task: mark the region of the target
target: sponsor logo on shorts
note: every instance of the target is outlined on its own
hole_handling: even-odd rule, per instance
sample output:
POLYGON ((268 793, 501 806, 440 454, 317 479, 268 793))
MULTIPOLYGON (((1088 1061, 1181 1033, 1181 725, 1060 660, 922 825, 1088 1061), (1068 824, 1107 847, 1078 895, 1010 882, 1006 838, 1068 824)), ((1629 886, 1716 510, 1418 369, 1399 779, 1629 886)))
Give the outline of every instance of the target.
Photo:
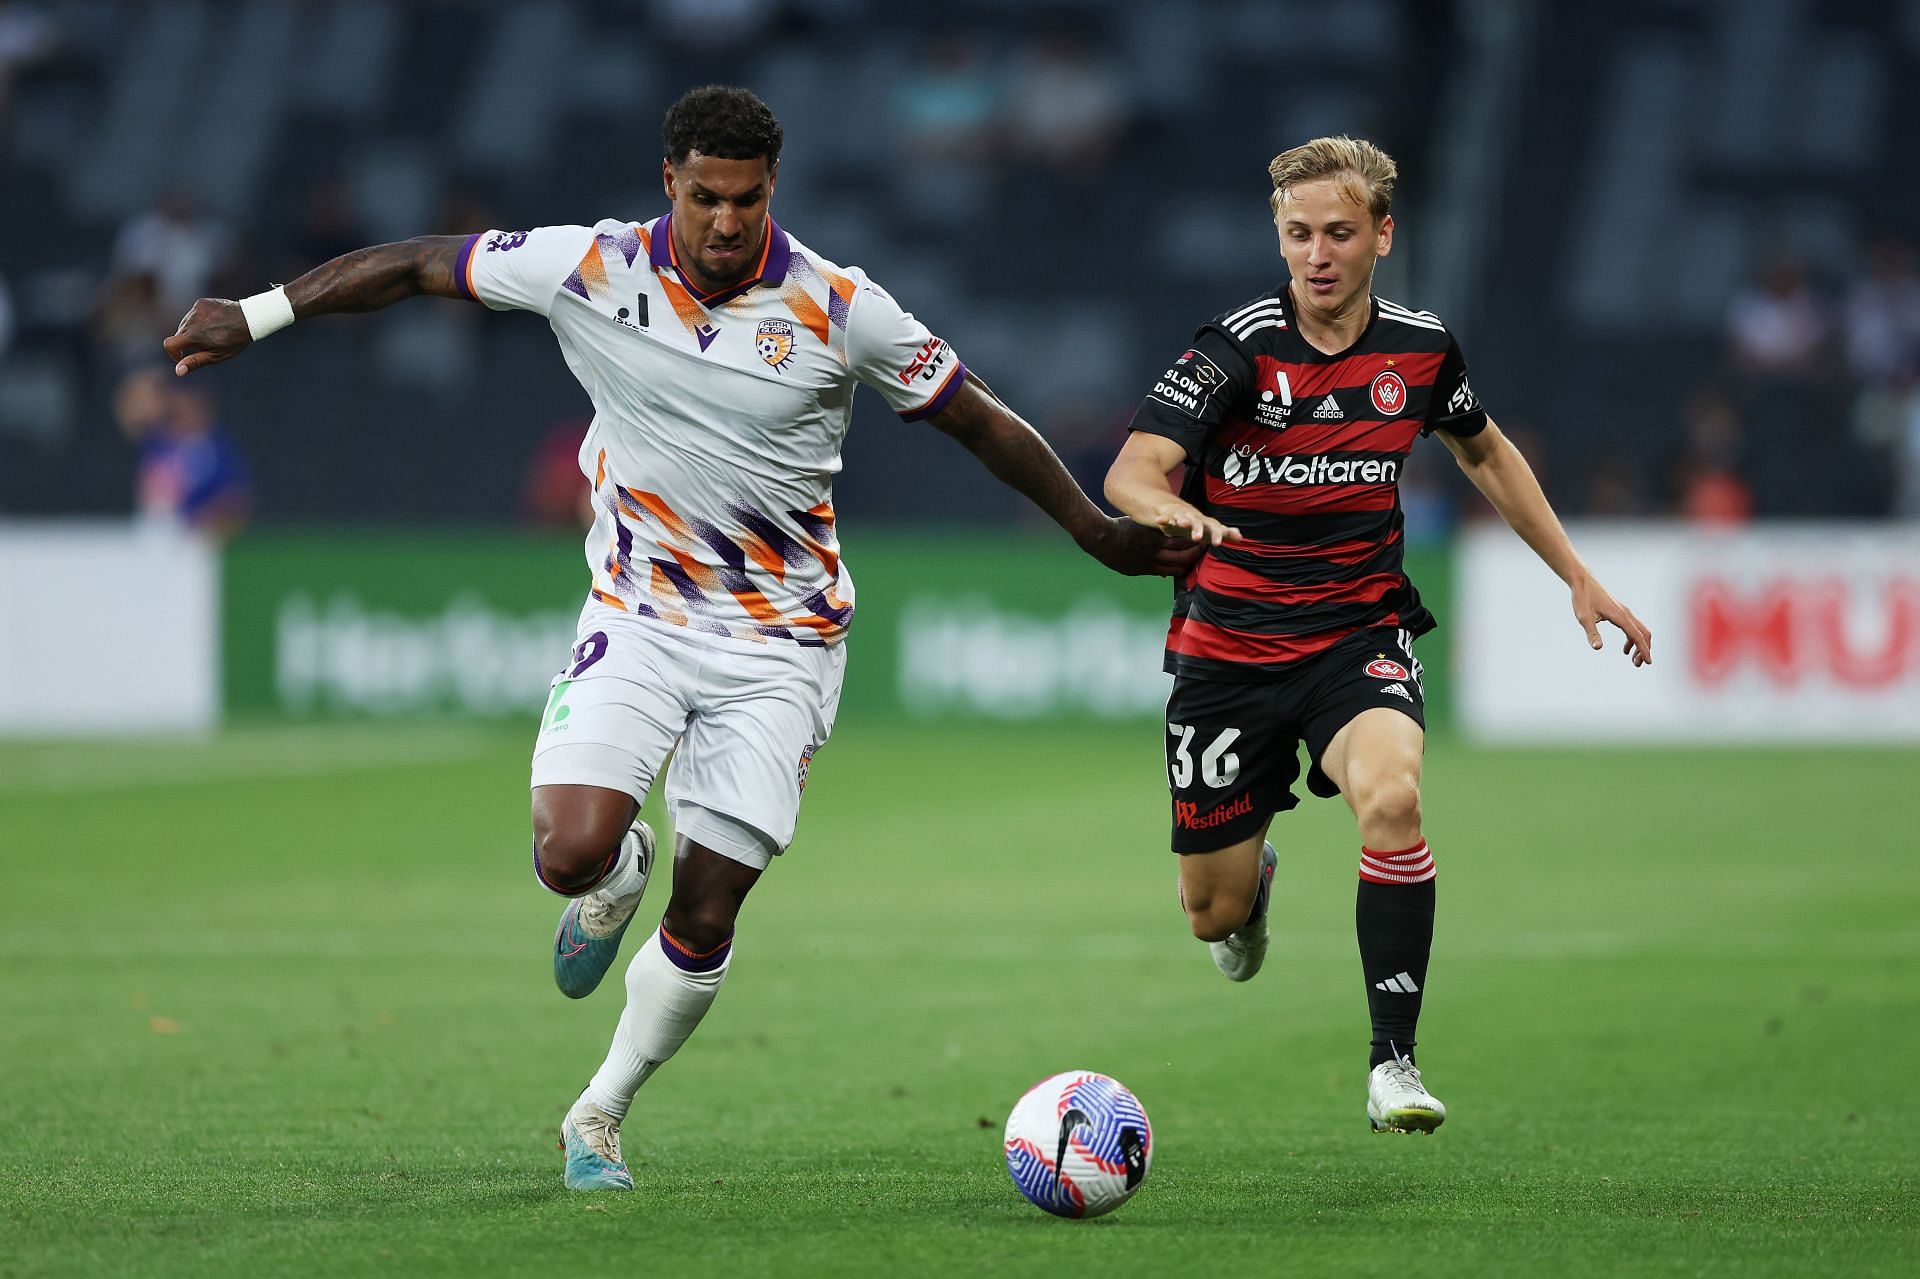
POLYGON ((1230 803, 1218 806, 1203 814, 1199 812, 1197 804, 1178 800, 1174 801, 1175 819, 1176 825, 1183 829, 1194 830, 1211 829, 1228 823, 1253 811, 1252 792, 1246 792, 1230 803))
POLYGON ((1371 386, 1370 395, 1373 406, 1384 417, 1392 417, 1398 414, 1405 408, 1407 400, 1407 389, 1402 377, 1391 371, 1384 371, 1375 378, 1371 386))
POLYGON ((769 366, 782 373, 790 362, 794 344, 794 325, 782 319, 769 318, 761 321, 756 331, 755 350, 769 366))
POLYGON ((577 644, 571 655, 573 665, 566 673, 569 680, 580 676, 605 656, 609 646, 608 635, 603 631, 596 631, 577 644))
POLYGON ((1377 678, 1391 680, 1407 680, 1410 676, 1410 672, 1398 662, 1380 655, 1365 667, 1366 673, 1377 678))
POLYGON ((571 707, 565 704, 565 697, 573 681, 569 679, 559 679, 554 684, 543 717, 543 732, 556 732, 565 731, 568 726, 565 722, 571 712, 571 707))
POLYGON ((809 744, 800 753, 797 770, 798 791, 803 794, 806 788, 809 777, 811 761, 817 749, 817 744, 809 744))
POLYGON ((1403 683, 1396 682, 1382 687, 1381 692, 1387 694, 1396 695, 1412 703, 1413 698, 1403 683))

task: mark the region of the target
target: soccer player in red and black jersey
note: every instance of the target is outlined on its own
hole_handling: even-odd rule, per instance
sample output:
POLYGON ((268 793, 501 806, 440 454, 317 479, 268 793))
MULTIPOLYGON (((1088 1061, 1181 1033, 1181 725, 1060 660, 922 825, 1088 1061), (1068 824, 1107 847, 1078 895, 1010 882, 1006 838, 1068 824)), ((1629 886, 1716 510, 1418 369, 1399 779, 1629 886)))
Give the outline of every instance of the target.
POLYGON ((1572 546, 1525 460, 1488 417, 1470 386, 1460 348, 1437 318, 1372 295, 1373 264, 1392 249, 1394 161, 1369 142, 1333 136, 1292 148, 1271 162, 1272 204, 1288 281, 1205 325, 1148 395, 1106 480, 1106 496, 1132 519, 1210 548, 1179 588, 1166 654, 1175 684, 1167 709, 1167 750, 1182 901, 1195 935, 1210 943, 1216 964, 1233 981, 1250 979, 1264 961, 1275 850, 1265 839, 1273 815, 1296 806, 1297 743, 1309 747, 1308 789, 1321 796, 1343 795, 1356 816, 1362 840, 1356 922, 1372 1025, 1368 1110, 1375 1131, 1432 1131, 1446 1112, 1422 1083, 1412 1056, 1434 925, 1434 860, 1421 827, 1420 783, 1424 736, 1422 670, 1412 642, 1436 624, 1405 575, 1398 478, 1417 437, 1435 433, 1496 510, 1570 588, 1573 613, 1597 650, 1600 620, 1620 628, 1635 667, 1651 661, 1649 631, 1596 580, 1572 546))

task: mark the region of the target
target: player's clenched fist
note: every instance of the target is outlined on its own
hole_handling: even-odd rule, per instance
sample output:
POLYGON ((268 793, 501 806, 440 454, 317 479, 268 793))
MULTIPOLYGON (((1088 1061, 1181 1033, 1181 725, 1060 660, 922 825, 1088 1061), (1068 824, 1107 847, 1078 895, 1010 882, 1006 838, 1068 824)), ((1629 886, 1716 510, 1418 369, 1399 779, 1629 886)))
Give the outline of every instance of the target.
POLYGON ((202 366, 231 358, 252 341, 245 316, 239 303, 225 299, 202 298, 198 300, 182 319, 174 335, 162 341, 169 358, 175 360, 175 374, 182 376, 202 366))

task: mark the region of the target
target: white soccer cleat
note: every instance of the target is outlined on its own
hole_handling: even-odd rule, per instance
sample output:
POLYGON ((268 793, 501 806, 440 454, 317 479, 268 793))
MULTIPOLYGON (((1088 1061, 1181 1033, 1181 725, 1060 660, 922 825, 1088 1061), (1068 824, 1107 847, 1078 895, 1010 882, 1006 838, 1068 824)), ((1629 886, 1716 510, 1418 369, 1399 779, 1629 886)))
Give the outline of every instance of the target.
POLYGON ((1277 853, 1271 843, 1264 843, 1260 863, 1260 879, 1252 909, 1247 922, 1223 940, 1208 944, 1216 967, 1232 982, 1248 981, 1261 969, 1269 947, 1269 930, 1268 919, 1272 882, 1277 865, 1277 853))
POLYGON ((1430 1133, 1445 1121, 1446 1107, 1425 1089, 1419 1072, 1410 1059, 1402 1056, 1375 1066, 1368 1077, 1368 1115, 1375 1132, 1430 1133))
POLYGON ((633 894, 623 898, 613 898, 596 891, 581 899, 579 922, 581 932, 590 940, 605 940, 622 931, 634 915, 641 898, 641 894, 633 894))

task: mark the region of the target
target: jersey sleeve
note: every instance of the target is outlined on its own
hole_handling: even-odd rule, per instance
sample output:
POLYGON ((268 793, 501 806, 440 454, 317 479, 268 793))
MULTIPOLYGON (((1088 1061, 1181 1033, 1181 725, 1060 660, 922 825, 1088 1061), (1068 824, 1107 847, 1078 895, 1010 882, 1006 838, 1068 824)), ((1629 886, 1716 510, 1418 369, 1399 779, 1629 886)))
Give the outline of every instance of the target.
POLYGON ((1468 380, 1466 362, 1457 342, 1449 333, 1448 348, 1435 382, 1422 435, 1440 429, 1457 438, 1466 438, 1479 434, 1487 425, 1487 416, 1468 380))
POLYGON ((1129 429, 1167 437, 1182 446, 1190 463, 1198 460, 1207 437, 1241 399, 1250 393, 1255 378, 1253 365, 1236 340, 1211 325, 1201 328, 1190 346, 1160 376, 1134 415, 1129 429))
POLYGON ((522 231, 493 230, 473 235, 464 242, 456 261, 455 280, 463 295, 497 310, 519 309, 547 315, 554 298, 579 265, 594 241, 594 228, 579 226, 551 226, 522 231))
POLYGON ((859 279, 848 310, 846 346, 849 367, 856 377, 879 390, 897 414, 907 421, 918 420, 938 414, 960 390, 967 376, 966 368, 952 348, 872 281, 859 279))

